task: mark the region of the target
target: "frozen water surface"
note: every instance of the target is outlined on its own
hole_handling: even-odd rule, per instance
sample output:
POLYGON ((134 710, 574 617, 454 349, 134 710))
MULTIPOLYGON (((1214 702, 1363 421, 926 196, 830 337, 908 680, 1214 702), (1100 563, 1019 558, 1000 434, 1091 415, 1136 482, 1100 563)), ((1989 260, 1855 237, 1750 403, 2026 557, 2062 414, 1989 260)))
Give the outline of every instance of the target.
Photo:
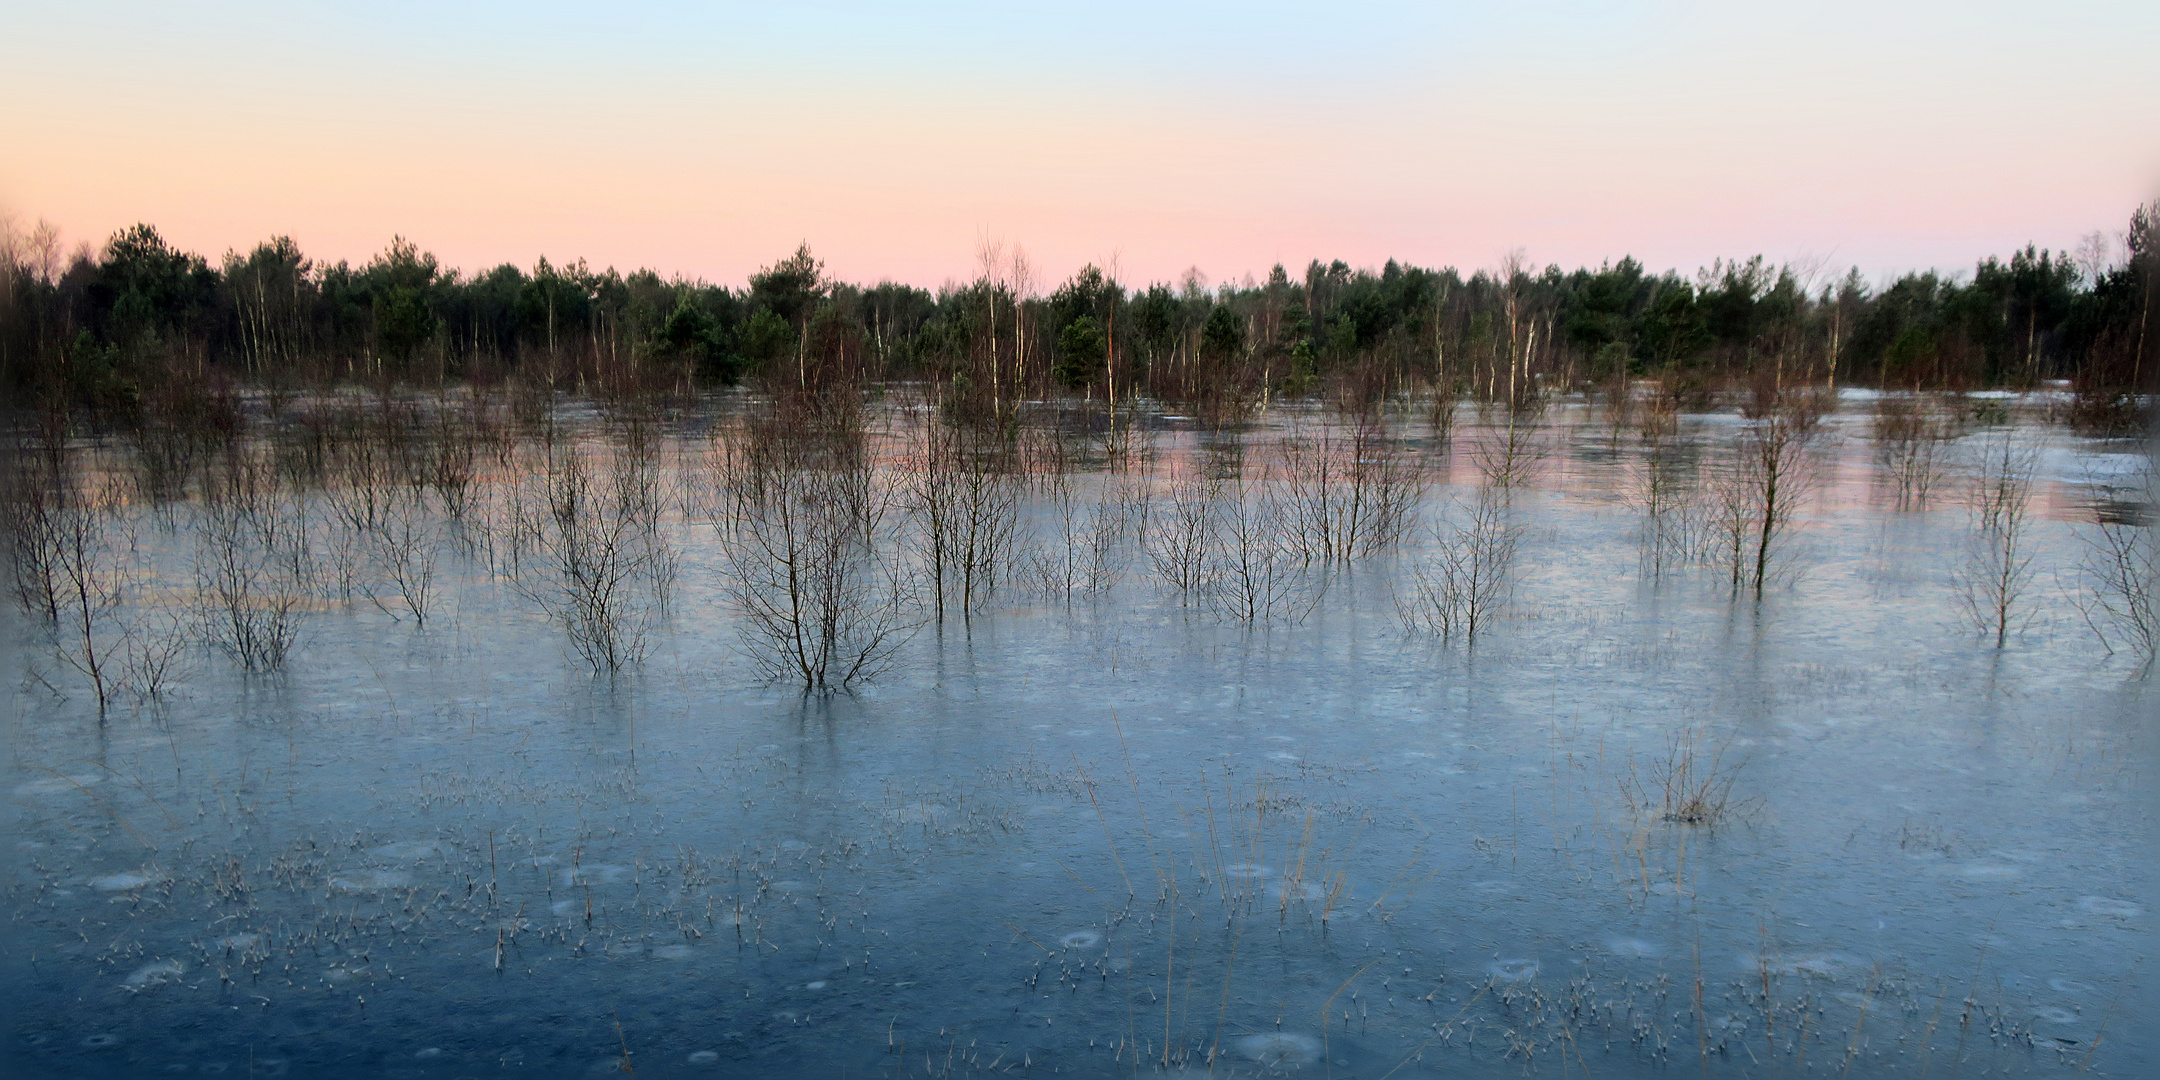
MULTIPOLYGON (((292 671, 252 681, 212 659, 160 710, 96 712, 11 673, 12 830, 4 1075, 124 1077, 224 1063, 232 1076, 378 1077, 643 1075, 870 1076, 1810 1076, 1925 1076, 2160 1075, 2138 962, 2150 955, 2144 686, 2094 644, 2069 596, 2086 475, 2121 472, 2120 451, 2054 435, 2034 535, 2036 620, 1998 654, 1965 627, 1950 584, 1966 521, 1953 497, 1926 512, 1894 512, 1871 489, 1864 425, 1837 424, 1790 548, 1792 573, 1759 604, 1739 603, 1698 570, 1645 583, 1628 490, 1639 456, 1558 408, 1551 451, 1511 506, 1523 531, 1512 604, 1473 652, 1403 633, 1392 593, 1429 539, 1334 575, 1305 620, 1247 629, 1170 595, 1134 551, 1108 594, 1047 603, 1016 584, 970 624, 917 634, 887 676, 854 696, 812 697, 760 682, 741 657, 708 526, 672 521, 679 583, 643 666, 594 680, 520 599, 461 553, 441 560, 442 610, 422 631, 364 604, 312 617, 292 671), (1734 805, 1715 827, 1680 825, 1624 796, 1686 740, 1724 748, 1734 805)), ((1162 440, 1154 475, 1227 461, 1186 430, 1162 440)), ((1424 499, 1434 514, 1469 497, 1477 472, 1461 451, 1424 499)), ((1731 437, 1725 420, 1686 423, 1690 447, 1731 437)))

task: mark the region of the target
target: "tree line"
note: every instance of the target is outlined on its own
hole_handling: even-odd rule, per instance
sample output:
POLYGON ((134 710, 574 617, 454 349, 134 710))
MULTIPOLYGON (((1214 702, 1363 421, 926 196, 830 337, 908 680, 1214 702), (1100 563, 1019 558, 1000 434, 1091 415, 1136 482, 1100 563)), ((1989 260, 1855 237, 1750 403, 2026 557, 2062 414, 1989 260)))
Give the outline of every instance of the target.
POLYGON ((178 383, 301 387, 515 381, 604 394, 686 393, 716 383, 811 390, 895 379, 935 382, 955 415, 997 419, 1032 401, 1067 394, 1114 402, 1146 395, 1209 420, 1233 420, 1275 398, 1326 393, 1355 404, 1409 391, 1510 403, 1650 379, 1683 400, 1754 380, 1941 390, 2030 386, 2069 378, 2097 426, 2133 427, 2154 367, 2148 330, 2160 256, 2160 203, 2135 211, 2120 255, 2097 233, 2075 254, 2027 248, 1980 261, 1969 276, 1914 271, 1876 289, 1855 270, 1830 279, 1758 258, 1718 262, 1692 275, 1651 272, 1634 259, 1571 271, 1510 257, 1473 273, 1389 263, 1374 271, 1334 261, 1213 286, 1195 269, 1178 281, 1129 286, 1094 265, 1044 291, 1020 250, 985 247, 975 279, 930 290, 887 281, 867 286, 832 279, 806 246, 750 276, 744 288, 547 261, 464 274, 400 237, 365 265, 317 263, 284 236, 210 263, 140 224, 64 256, 51 226, 0 232, 0 382, 19 407, 127 418, 178 383))

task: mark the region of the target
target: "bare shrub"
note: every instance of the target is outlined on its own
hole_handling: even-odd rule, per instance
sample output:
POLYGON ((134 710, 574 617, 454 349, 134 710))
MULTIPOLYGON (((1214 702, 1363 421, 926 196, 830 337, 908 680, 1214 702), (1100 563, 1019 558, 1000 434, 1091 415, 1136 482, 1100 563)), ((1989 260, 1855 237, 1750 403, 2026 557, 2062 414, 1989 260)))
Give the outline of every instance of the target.
POLYGON ((1714 827, 1739 808, 1731 793, 1742 762, 1726 762, 1727 741, 1708 744, 1701 729, 1691 726, 1673 735, 1662 757, 1651 759, 1645 768, 1632 759, 1619 785, 1623 799, 1635 814, 1653 813, 1661 820, 1677 824, 1714 827))
POLYGON ((2018 446, 2008 431, 1987 448, 1976 470, 1967 500, 1971 518, 1963 560, 1951 576, 1959 601, 1976 627, 1993 638, 1995 648, 2003 648, 2012 629, 2021 627, 2030 619, 2022 604, 2034 576, 2028 538, 2034 459, 2031 450, 2018 446))
POLYGON ((49 626, 58 621, 60 612, 59 548, 65 501, 57 454, 18 453, 5 477, 3 526, 5 530, 11 591, 19 607, 34 620, 49 626))
POLYGON ((1305 596, 1303 563, 1289 540, 1282 504, 1263 480, 1256 483, 1240 482, 1220 488, 1214 501, 1208 537, 1212 543, 1205 562, 1205 601, 1219 617, 1250 624, 1301 620, 1318 596, 1305 596))
POLYGON ((137 550, 133 524, 126 514, 127 501, 115 484, 93 494, 65 481, 49 491, 46 518, 40 523, 49 543, 46 554, 54 617, 46 627, 53 657, 86 679, 101 715, 123 694, 144 702, 163 697, 184 671, 194 637, 190 623, 170 610, 146 606, 150 582, 137 550))
POLYGON ((174 417, 153 416, 125 430, 124 440, 133 462, 137 489, 143 498, 154 505, 172 504, 184 499, 205 452, 201 436, 174 417))
POLYGON ((1427 424, 1430 439, 1439 453, 1447 453, 1451 448, 1456 415, 1460 399, 1453 380, 1442 373, 1433 378, 1427 403, 1427 424))
POLYGON ((1300 557, 1309 561, 1344 561, 1395 546, 1409 529, 1426 482, 1417 465, 1390 437, 1376 419, 1357 423, 1347 439, 1325 430, 1320 435, 1286 438, 1281 445, 1284 486, 1282 510, 1291 540, 1300 557))
POLYGON ((2138 494, 2144 497, 2115 509, 2102 510, 2095 527, 2082 533, 2085 550, 2080 565, 2085 582, 2083 610, 2086 620, 2110 652, 2125 647, 2139 662, 2140 674, 2150 674, 2160 648, 2160 605, 2156 605, 2156 591, 2160 591, 2160 530, 2151 518, 2157 477, 2148 459, 2138 494))
POLYGON ((163 607, 132 613, 124 630, 119 653, 121 684, 136 700, 145 702, 161 699, 193 668, 198 629, 193 620, 179 613, 163 607))
POLYGON ((1010 467, 1009 447, 970 428, 946 425, 933 418, 926 422, 914 452, 906 498, 921 561, 927 573, 933 616, 942 621, 950 604, 966 621, 990 601, 1012 565, 1020 502, 1026 479, 1010 467))
POLYGON ((1733 597, 1747 591, 1759 599, 1779 571, 1786 539, 1813 478, 1808 453, 1818 431, 1819 416, 1805 400, 1775 400, 1761 410, 1751 412, 1726 461, 1711 472, 1707 554, 1725 570, 1733 597))
POLYGON ((520 492, 512 507, 515 556, 511 561, 510 584, 562 628, 572 649, 598 673, 613 674, 644 659, 652 602, 643 580, 655 556, 654 538, 645 531, 636 506, 626 504, 619 491, 593 484, 590 465, 578 446, 566 440, 549 449, 538 492, 520 492))
POLYGON ((1878 401, 1873 425, 1874 455, 1880 478, 1898 510, 1924 509, 1943 476, 1940 450, 1952 434, 1948 422, 1933 414, 1919 397, 1886 397, 1878 401))
POLYGON ((1680 414, 1690 405, 1691 389, 1681 380, 1669 371, 1662 374, 1648 389, 1639 404, 1637 421, 1638 430, 1644 439, 1654 441, 1666 439, 1678 432, 1680 414))
POLYGON ((1504 496, 1530 484, 1549 453, 1549 448, 1539 436, 1535 425, 1511 412, 1506 427, 1488 431, 1475 445, 1471 456, 1483 479, 1483 484, 1504 496))
POLYGON ((305 613, 304 582, 297 576, 293 554, 263 540, 263 529, 229 503, 204 505, 195 563, 196 603, 206 639, 252 674, 284 670, 297 641, 305 613))
POLYGON ((1412 570, 1409 596, 1397 595, 1397 612, 1408 631, 1429 633, 1448 641, 1460 638, 1467 647, 1474 647, 1477 639, 1504 608, 1511 591, 1510 573, 1523 530, 1509 519, 1504 493, 1486 486, 1469 506, 1465 517, 1452 527, 1434 526, 1435 553, 1412 570))
POLYGON ((1178 482, 1172 489, 1167 505, 1152 515, 1145 549, 1151 567, 1157 576, 1186 599, 1194 597, 1206 582, 1207 560, 1216 538, 1216 503, 1220 495, 1220 482, 1191 477, 1178 482))
POLYGON ((399 609, 418 626, 425 626, 435 604, 437 561, 442 536, 421 493, 415 489, 394 494, 384 506, 377 528, 363 536, 374 581, 383 587, 366 586, 366 595, 380 609, 396 618, 399 609))
POLYGON ((1041 485, 1050 516, 1049 536, 1030 553, 1027 563, 1040 590, 1047 596, 1099 595, 1112 590, 1123 569, 1118 559, 1124 540, 1133 532, 1128 507, 1119 501, 1119 489, 1106 479, 1094 502, 1083 502, 1066 473, 1052 473, 1041 485))
POLYGON ((434 495, 451 522, 461 522, 470 510, 482 435, 481 418, 484 414, 478 399, 470 399, 462 411, 438 410, 436 428, 426 446, 424 475, 426 486, 434 495))
MULTIPOLYGON (((742 620, 739 632, 746 652, 770 679, 799 681, 806 691, 843 689, 880 675, 920 622, 899 560, 892 557, 889 516, 898 498, 890 475, 875 468, 860 439, 836 439, 753 423, 741 426, 722 442, 717 464, 726 511, 715 520, 729 565, 728 600, 742 620)), ((957 512, 967 514, 964 493, 957 512)))
POLYGON ((1690 561, 1702 546, 1704 522, 1703 506, 1700 500, 1694 463, 1669 440, 1656 441, 1636 464, 1631 475, 1632 495, 1641 513, 1638 535, 1639 560, 1645 577, 1655 582, 1690 561))
POLYGON ((89 681, 101 714, 119 690, 117 664, 118 639, 125 635, 118 618, 127 590, 129 560, 113 548, 107 530, 113 503, 108 499, 87 497, 62 487, 49 520, 52 588, 57 602, 53 631, 54 655, 89 681))

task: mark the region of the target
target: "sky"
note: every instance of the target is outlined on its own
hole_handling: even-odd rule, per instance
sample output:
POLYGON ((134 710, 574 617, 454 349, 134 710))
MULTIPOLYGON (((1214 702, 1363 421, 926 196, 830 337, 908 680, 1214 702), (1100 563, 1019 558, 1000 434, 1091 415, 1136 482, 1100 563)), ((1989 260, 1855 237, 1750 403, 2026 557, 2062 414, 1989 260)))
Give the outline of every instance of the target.
POLYGON ((1217 283, 1315 259, 1478 268, 1519 247, 1533 263, 1572 267, 1632 256, 1657 271, 1758 254, 1820 273, 1960 269, 2028 243, 2064 250, 2094 230, 2119 234, 2137 204, 2160 196, 2160 2, 1819 2, 1376 2, 808 3, 164 3, 75 1, 5 5, 0 28, 0 214, 55 223, 72 246, 148 220, 176 244, 212 258, 282 233, 318 260, 364 262, 399 234, 467 270, 545 257, 734 284, 807 242, 836 278, 924 285, 974 278, 985 245, 1024 248, 1040 290, 1093 262, 1132 282, 1175 279, 1192 266, 1217 283))

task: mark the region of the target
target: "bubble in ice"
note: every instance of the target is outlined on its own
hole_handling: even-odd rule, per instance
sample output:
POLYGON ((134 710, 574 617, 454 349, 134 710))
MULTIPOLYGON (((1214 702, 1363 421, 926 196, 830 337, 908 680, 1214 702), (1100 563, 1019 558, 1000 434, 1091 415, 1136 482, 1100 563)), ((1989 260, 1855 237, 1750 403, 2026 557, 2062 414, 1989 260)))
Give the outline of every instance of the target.
POLYGON ((641 942, 627 941, 620 941, 606 945, 605 952, 610 956, 633 956, 643 954, 646 948, 641 942))
POLYGON ((1775 974, 1835 978, 1857 970, 1863 965, 1857 958, 1833 951, 1801 954, 1779 955, 1741 954, 1737 959, 1742 970, 1759 973, 1765 971, 1775 974))
POLYGON ((2075 994, 2090 993, 2093 988, 2091 984, 2070 978, 2054 978, 2049 980, 2049 986, 2057 992, 2075 994))
POLYGON ((1222 871, 1227 878, 1247 882, 1263 880, 1272 875, 1273 871, 1267 866, 1249 863, 1233 863, 1223 866, 1222 871))
POLYGON ((1297 740, 1293 737, 1281 735, 1271 735, 1266 737, 1268 741, 1287 743, 1292 743, 1297 740))
POLYGON ((1285 1032, 1272 1032, 1238 1037, 1232 1044, 1235 1051, 1246 1059, 1266 1065, 1305 1065, 1319 1062, 1323 1053, 1323 1045, 1320 1039, 1309 1035, 1285 1032))
POLYGON ((798 880, 789 879, 772 882, 771 887, 774 891, 790 893, 797 893, 807 891, 808 887, 806 883, 798 880))
POLYGON ((119 1036, 109 1033, 96 1033, 81 1039, 79 1045, 86 1049, 97 1050, 108 1049, 118 1045, 121 1041, 119 1036))
POLYGON ((2097 896, 2086 896, 2079 899, 2076 905, 2078 910, 2090 914, 2126 918, 2135 917, 2141 913, 2141 908, 2136 904, 2123 900, 2097 896))
POLYGON ((449 850, 441 842, 433 840, 413 840, 389 843, 370 849, 370 854, 384 859, 404 861, 443 855, 449 850))
POLYGON ((1081 930, 1066 934, 1059 939, 1062 947, 1069 950, 1086 950, 1096 948, 1102 944, 1103 938, 1100 933, 1090 930, 1081 930))
POLYGON ((335 890, 358 893, 375 892, 408 887, 411 883, 410 875, 397 871, 365 869, 345 872, 332 876, 327 883, 335 890))
POLYGON ((550 910, 555 916, 568 917, 578 912, 583 906, 583 900, 567 899, 551 903, 550 910))
POLYGON ((2020 867, 1992 864, 1969 864, 1959 868, 1959 875, 1968 880, 1978 881, 2007 880, 2023 876, 2024 872, 2020 867))
POLYGON ((168 880, 168 875, 156 869, 145 868, 138 870, 126 871, 93 879, 90 883, 96 889, 102 891, 130 891, 168 880))
POLYGON ((911 805, 892 808, 883 811, 883 816, 893 823, 905 825, 931 825, 940 823, 948 819, 954 811, 944 805, 931 803, 911 805))
POLYGON ((699 1050, 689 1054, 686 1059, 687 1063, 696 1066, 708 1066, 718 1063, 720 1055, 716 1051, 708 1050, 699 1050))
POLYGON ((822 990, 826 988, 828 984, 825 980, 814 980, 805 984, 805 989, 815 991, 822 990))
POLYGON ((803 852, 809 850, 811 845, 804 841, 796 839, 781 840, 778 846, 780 850, 795 853, 803 852))
POLYGON ((1540 966, 1537 961, 1528 959, 1501 959, 1488 964, 1485 969, 1488 974, 1499 981, 1508 982, 1522 982, 1535 978, 1539 972, 1540 966))
POLYGON ((1300 760, 1297 754, 1286 751, 1275 751, 1267 754, 1266 757, 1270 760, 1282 762, 1294 762, 1300 760))
POLYGON ((1608 951, 1614 956, 1637 959, 1654 958, 1662 955, 1665 950, 1663 945, 1642 939, 1617 937, 1608 939, 1605 943, 1608 951))
POLYGON ((686 944, 670 944, 656 947, 652 950, 652 955, 658 958, 672 960, 689 960, 692 956, 692 947, 686 944))
POLYGON ((264 939, 262 934, 253 932, 241 932, 218 937, 213 943, 218 949, 229 951, 244 951, 262 944, 264 939))
POLYGON ((145 964, 126 977, 124 984, 127 988, 138 990, 153 988, 179 979, 185 972, 185 965, 176 960, 160 960, 145 964))
POLYGON ((427 1060, 441 1057, 445 1053, 441 1048, 432 1046, 417 1050, 413 1056, 417 1059, 427 1060))
POLYGON ((631 868, 622 864, 599 863, 586 863, 563 870, 562 883, 565 887, 584 885, 605 885, 618 883, 630 877, 631 868))
POLYGON ((2031 1015, 2037 1020, 2056 1025, 2068 1025, 2075 1024, 2078 1020, 2077 1015, 2068 1010, 2054 1006, 2040 1006, 2031 1010, 2031 1015))
POLYGON ((102 777, 94 774, 73 774, 45 777, 23 783, 12 789, 17 797, 46 797, 76 791, 96 785, 102 781, 102 777))
POLYGON ((1272 891, 1277 900, 1285 904, 1303 903, 1317 906, 1327 899, 1327 890, 1318 884, 1310 882, 1284 880, 1272 891))

